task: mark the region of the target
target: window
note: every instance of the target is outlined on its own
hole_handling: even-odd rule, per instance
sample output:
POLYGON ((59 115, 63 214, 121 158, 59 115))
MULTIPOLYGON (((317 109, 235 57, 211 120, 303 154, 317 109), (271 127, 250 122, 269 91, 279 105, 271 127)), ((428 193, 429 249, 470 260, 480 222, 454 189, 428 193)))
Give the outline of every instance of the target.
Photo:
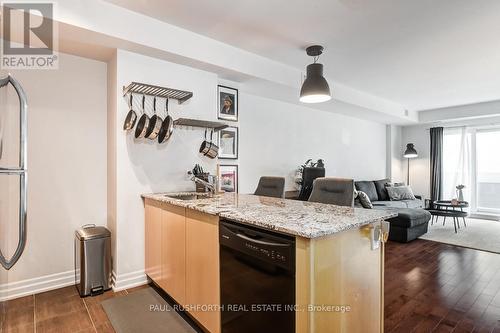
POLYGON ((456 185, 466 185, 465 189, 463 190, 466 201, 470 201, 471 186, 470 171, 470 167, 469 163, 470 159, 470 155, 471 133, 469 133, 463 128, 453 128, 449 129, 445 129, 443 139, 443 190, 442 194, 445 199, 457 198, 458 196, 456 185))
POLYGON ((476 203, 477 211, 500 213, 500 129, 478 131, 476 134, 476 171, 477 193, 477 198, 476 203))
POLYGON ((500 214, 500 128, 492 128, 488 129, 474 128, 468 129, 464 128, 449 128, 444 130, 443 147, 443 199, 450 199, 458 197, 457 185, 465 185, 464 194, 464 199, 470 203, 472 212, 500 214))

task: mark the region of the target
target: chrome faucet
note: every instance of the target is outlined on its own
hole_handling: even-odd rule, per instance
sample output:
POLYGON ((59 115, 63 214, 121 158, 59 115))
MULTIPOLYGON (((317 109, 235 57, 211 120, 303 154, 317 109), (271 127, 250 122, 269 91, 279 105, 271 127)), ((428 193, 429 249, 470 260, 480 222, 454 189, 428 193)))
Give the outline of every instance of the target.
POLYGON ((212 178, 212 182, 208 182, 200 178, 195 175, 190 171, 188 173, 189 177, 190 175, 190 180, 196 183, 198 183, 202 185, 207 189, 210 194, 211 197, 216 194, 216 192, 217 176, 210 176, 209 174, 209 179, 212 178))

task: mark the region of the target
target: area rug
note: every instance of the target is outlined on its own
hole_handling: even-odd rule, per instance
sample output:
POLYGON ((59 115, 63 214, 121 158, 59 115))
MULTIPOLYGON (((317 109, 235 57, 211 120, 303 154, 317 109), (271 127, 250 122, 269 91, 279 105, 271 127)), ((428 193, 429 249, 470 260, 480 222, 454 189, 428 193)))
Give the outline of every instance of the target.
POLYGON ((442 225, 443 218, 439 218, 438 222, 436 222, 431 226, 430 221, 428 233, 419 238, 423 239, 470 248, 496 253, 500 253, 500 222, 495 221, 466 218, 467 227, 463 227, 463 220, 460 219, 460 228, 456 234, 454 231, 453 220, 447 217, 445 226, 442 225))
POLYGON ((177 313, 173 309, 153 288, 146 288, 137 291, 125 296, 112 298, 102 302, 102 305, 116 333, 154 333, 158 332, 181 333, 195 333, 196 331, 177 313))

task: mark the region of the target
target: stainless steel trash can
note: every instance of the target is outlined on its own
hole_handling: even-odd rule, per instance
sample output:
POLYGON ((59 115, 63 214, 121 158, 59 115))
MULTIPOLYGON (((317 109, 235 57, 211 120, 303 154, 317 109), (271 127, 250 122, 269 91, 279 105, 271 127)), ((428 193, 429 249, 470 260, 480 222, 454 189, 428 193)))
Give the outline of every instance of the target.
POLYGON ((75 232, 75 265, 76 285, 81 297, 100 294, 111 288, 111 232, 106 228, 101 226, 91 225, 85 225, 75 232))

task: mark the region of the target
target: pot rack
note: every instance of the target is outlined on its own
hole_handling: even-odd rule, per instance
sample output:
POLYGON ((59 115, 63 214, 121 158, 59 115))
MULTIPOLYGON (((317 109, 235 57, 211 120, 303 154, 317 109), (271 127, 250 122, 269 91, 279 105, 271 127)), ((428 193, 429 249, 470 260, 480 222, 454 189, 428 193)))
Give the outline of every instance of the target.
POLYGON ((174 121, 174 126, 179 127, 195 127, 200 128, 213 129, 215 133, 216 132, 226 128, 230 125, 225 124, 221 122, 208 121, 195 119, 185 118, 179 118, 174 121))
POLYGON ((193 92, 186 91, 170 88, 159 86, 147 84, 136 82, 132 82, 127 86, 123 88, 123 95, 125 96, 129 93, 133 93, 152 96, 178 100, 178 103, 181 104, 188 100, 193 96, 193 92))
MULTIPOLYGON (((188 100, 193 96, 192 92, 159 86, 136 82, 132 82, 127 86, 123 88, 123 96, 134 93, 135 94, 178 100, 178 103, 181 104, 188 100)), ((211 129, 216 132, 228 127, 229 125, 219 122, 187 118, 180 118, 174 121, 174 126, 182 128, 185 127, 211 129)))

